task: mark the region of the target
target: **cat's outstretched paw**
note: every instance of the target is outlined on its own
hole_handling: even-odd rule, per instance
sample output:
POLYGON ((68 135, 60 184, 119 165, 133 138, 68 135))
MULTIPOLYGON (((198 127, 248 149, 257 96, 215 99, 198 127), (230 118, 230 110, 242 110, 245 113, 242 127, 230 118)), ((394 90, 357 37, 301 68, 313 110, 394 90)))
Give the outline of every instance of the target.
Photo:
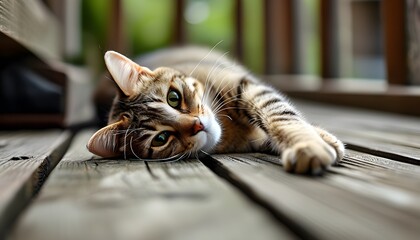
POLYGON ((318 127, 315 127, 315 129, 324 141, 335 149, 337 156, 336 163, 337 163, 342 160, 343 157, 345 152, 345 148, 344 144, 333 135, 330 133, 318 127))
POLYGON ((302 174, 308 173, 314 175, 319 175, 323 173, 325 169, 334 163, 341 157, 337 155, 336 150, 325 142, 321 140, 317 141, 308 141, 300 142, 284 150, 282 156, 283 166, 286 171, 291 172, 302 174))

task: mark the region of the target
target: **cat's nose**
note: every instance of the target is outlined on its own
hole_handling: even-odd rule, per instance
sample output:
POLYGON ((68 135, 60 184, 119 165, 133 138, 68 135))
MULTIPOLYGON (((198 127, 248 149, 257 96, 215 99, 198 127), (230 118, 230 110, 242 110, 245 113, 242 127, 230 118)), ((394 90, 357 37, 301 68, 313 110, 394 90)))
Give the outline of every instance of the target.
POLYGON ((195 135, 199 132, 203 130, 204 130, 204 126, 198 118, 194 123, 192 129, 193 131, 193 135, 195 135))

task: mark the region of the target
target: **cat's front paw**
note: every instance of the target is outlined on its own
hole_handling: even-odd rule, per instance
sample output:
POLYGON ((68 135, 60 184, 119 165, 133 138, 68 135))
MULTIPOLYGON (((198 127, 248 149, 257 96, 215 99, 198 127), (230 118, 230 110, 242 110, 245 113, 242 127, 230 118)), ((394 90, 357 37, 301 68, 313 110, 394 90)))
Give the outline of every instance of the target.
POLYGON ((283 165, 285 170, 289 172, 293 172, 301 174, 308 173, 315 175, 321 174, 324 170, 335 162, 337 158, 337 154, 334 148, 323 141, 317 141, 308 141, 300 142, 284 150, 282 156, 283 165))

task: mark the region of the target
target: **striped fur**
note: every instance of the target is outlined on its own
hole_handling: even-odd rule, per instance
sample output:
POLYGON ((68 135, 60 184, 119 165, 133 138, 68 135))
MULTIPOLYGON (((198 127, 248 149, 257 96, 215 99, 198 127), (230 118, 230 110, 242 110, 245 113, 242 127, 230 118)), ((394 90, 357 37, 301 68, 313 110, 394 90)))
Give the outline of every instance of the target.
POLYGON ((201 152, 216 153, 267 151, 277 154, 281 154, 284 167, 287 171, 302 173, 310 172, 316 174, 343 157, 344 146, 337 138, 325 131, 309 124, 281 93, 260 81, 240 65, 227 58, 222 54, 206 49, 194 47, 168 49, 153 53, 137 60, 141 67, 118 53, 108 52, 104 59, 108 68, 119 89, 119 94, 115 97, 107 126, 97 132, 88 143, 88 148, 92 152, 105 157, 133 157, 143 159, 165 159, 172 156, 184 157, 197 154, 201 152), (182 100, 179 106, 174 108, 169 105, 168 93, 175 90, 181 96, 182 100), (156 147, 152 142, 162 132, 168 133, 169 139, 165 145, 156 147))

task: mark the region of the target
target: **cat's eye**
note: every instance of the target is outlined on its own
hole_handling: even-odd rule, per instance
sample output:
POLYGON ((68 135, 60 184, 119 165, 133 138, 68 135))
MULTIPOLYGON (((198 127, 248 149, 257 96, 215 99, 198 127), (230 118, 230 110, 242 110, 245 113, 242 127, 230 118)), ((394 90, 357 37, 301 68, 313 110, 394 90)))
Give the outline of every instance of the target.
POLYGON ((167 101, 170 106, 174 108, 178 108, 181 103, 181 97, 178 91, 174 90, 170 90, 168 93, 167 97, 167 101))
POLYGON ((159 147, 165 145, 168 141, 171 134, 167 131, 162 131, 164 132, 161 132, 157 135, 156 135, 152 141, 151 146, 154 147, 159 147))

